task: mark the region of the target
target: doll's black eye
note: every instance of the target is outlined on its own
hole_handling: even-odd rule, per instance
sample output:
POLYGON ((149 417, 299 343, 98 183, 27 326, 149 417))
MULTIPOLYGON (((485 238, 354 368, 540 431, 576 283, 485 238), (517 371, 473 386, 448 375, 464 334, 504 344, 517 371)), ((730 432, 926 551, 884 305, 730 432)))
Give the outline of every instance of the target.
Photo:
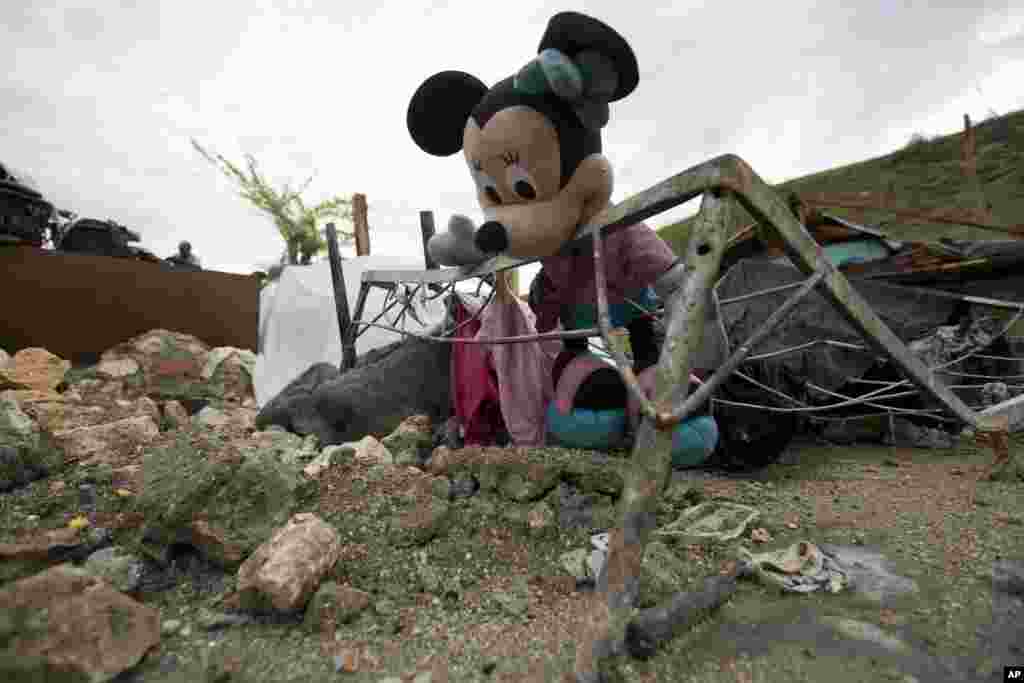
POLYGON ((498 204, 503 204, 500 196, 494 187, 489 186, 485 188, 485 194, 493 203, 498 204))
POLYGON ((524 180, 519 180, 514 184, 514 188, 517 194, 523 198, 528 200, 532 200, 536 198, 536 191, 530 183, 524 180))

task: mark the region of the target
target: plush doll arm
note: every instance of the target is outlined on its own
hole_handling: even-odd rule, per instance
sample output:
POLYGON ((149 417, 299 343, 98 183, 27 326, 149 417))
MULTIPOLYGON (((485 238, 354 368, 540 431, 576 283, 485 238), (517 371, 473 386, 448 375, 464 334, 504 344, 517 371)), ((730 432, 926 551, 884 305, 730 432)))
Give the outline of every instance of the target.
POLYGON ((482 262, 487 256, 475 247, 474 238, 476 228, 471 219, 465 216, 456 214, 450 218, 447 232, 436 234, 429 239, 427 246, 428 252, 433 260, 444 266, 453 266, 472 265, 482 262))

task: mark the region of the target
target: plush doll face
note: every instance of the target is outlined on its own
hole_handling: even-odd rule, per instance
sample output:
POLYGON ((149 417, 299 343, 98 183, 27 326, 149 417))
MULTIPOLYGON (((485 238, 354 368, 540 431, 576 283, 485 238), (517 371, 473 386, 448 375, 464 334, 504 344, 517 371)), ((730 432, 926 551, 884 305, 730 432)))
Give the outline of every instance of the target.
POLYGON ((543 114, 525 105, 518 105, 497 112, 482 128, 472 117, 466 125, 463 145, 465 157, 478 190, 478 202, 484 210, 499 206, 551 200, 560 192, 560 152, 557 130, 543 114))
POLYGON ((561 13, 551 20, 540 46, 540 55, 515 76, 507 78, 489 89, 469 73, 445 71, 426 79, 411 100, 407 121, 412 138, 425 152, 444 157, 462 150, 487 221, 474 234, 475 247, 486 255, 502 252, 517 258, 543 258, 557 253, 581 225, 608 206, 612 190, 611 166, 601 154, 600 130, 608 119, 608 102, 624 97, 635 88, 638 78, 635 57, 623 38, 602 23, 578 13, 561 13))

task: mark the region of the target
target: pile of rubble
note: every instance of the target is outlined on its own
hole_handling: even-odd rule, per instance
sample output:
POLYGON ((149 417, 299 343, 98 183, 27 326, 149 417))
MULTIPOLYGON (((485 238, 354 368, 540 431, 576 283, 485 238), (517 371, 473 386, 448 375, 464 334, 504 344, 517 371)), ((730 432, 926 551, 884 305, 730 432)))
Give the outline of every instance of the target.
MULTIPOLYGON (((586 465, 577 454, 560 459, 519 449, 458 449, 439 447, 447 431, 424 414, 405 418, 390 435, 322 446, 315 433, 301 436, 274 425, 259 431, 251 378, 253 353, 235 348, 209 348, 192 336, 156 329, 105 352, 97 365, 79 368, 43 349, 24 349, 0 361, 0 504, 13 511, 0 527, 0 610, 0 670, 22 676, 69 670, 103 681, 137 665, 163 638, 185 634, 191 627, 147 604, 155 592, 168 590, 184 578, 228 592, 221 612, 206 615, 200 628, 215 629, 259 619, 292 619, 318 632, 322 621, 345 624, 370 605, 375 593, 331 579, 340 573, 359 576, 359 563, 345 562, 348 544, 339 529, 338 519, 318 515, 335 484, 323 484, 335 472, 360 471, 361 484, 417 491, 386 525, 387 543, 400 549, 423 545, 444 532, 452 501, 484 489, 509 501, 498 512, 531 528, 610 526, 615 497, 623 486, 618 464, 605 457, 586 465), (16 504, 41 487, 53 515, 22 514, 16 504)), ((356 482, 345 493, 363 504, 356 482)), ((421 581, 448 581, 421 567, 429 576, 421 581)))

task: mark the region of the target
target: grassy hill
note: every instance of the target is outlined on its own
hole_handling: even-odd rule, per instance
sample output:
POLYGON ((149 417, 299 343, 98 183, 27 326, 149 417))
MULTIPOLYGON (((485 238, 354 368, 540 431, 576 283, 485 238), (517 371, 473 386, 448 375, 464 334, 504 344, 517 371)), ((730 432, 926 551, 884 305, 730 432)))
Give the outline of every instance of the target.
MULTIPOLYGON (((887 155, 790 180, 775 186, 780 192, 825 193, 883 192, 898 197, 898 207, 907 209, 974 208, 978 206, 977 194, 965 179, 960 164, 962 132, 930 139, 917 138, 901 149, 887 155)), ((990 204, 994 223, 1001 225, 1024 225, 1024 110, 975 124, 977 172, 986 201, 990 204)), ((959 239, 1012 239, 1010 235, 980 228, 940 223, 917 223, 895 217, 890 211, 837 209, 827 209, 835 215, 886 230, 893 239, 936 241, 943 237, 959 239)), ((661 228, 658 232, 678 254, 683 254, 692 217, 661 228)), ((734 211, 730 234, 751 223, 752 219, 746 211, 738 208, 734 211)))

